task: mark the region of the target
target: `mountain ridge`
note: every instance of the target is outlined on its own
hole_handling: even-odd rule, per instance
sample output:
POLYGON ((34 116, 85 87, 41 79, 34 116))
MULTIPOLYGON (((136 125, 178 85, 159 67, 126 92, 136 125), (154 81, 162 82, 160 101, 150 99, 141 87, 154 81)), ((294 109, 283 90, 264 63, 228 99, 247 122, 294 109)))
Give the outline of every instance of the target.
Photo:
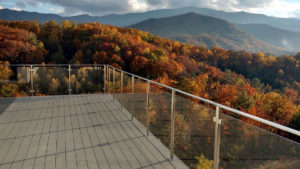
POLYGON ((196 45, 203 45, 207 47, 220 47, 226 49, 240 50, 244 50, 254 52, 262 51, 263 52, 275 54, 283 54, 288 51, 283 50, 283 49, 272 46, 260 41, 248 34, 235 27, 234 25, 224 20, 208 16, 201 15, 196 13, 191 12, 186 14, 169 17, 158 19, 150 19, 131 26, 130 27, 141 30, 150 32, 150 33, 167 38, 187 43, 192 43, 196 45))
POLYGON ((42 23, 49 20, 55 20, 59 22, 65 20, 70 20, 79 23, 83 20, 79 18, 83 16, 88 16, 84 22, 100 22, 104 24, 109 24, 117 26, 127 26, 132 25, 151 18, 161 18, 165 17, 178 15, 190 12, 195 12, 200 14, 218 18, 225 20, 232 23, 242 24, 261 23, 270 25, 278 28, 300 32, 300 19, 292 18, 281 18, 269 16, 261 14, 250 13, 241 11, 242 12, 226 12, 224 11, 205 8, 187 7, 182 8, 172 9, 161 9, 144 12, 135 13, 115 14, 110 14, 102 16, 91 16, 86 14, 82 15, 70 16, 65 17, 55 14, 43 14, 35 12, 20 11, 16 11, 7 9, 0 9, 0 18, 4 20, 23 20, 35 20, 35 18, 29 17, 25 18, 25 16, 36 14, 43 15, 43 19, 41 16, 37 19, 42 23), (16 16, 15 13, 22 14, 21 19, 19 19, 20 15, 16 16), (6 13, 10 12, 11 17, 6 13))
POLYGON ((300 33, 292 31, 282 29, 278 28, 265 24, 233 24, 237 27, 243 31, 248 33, 258 39, 274 46, 275 46, 288 49, 294 51, 296 51, 300 49, 300 33))

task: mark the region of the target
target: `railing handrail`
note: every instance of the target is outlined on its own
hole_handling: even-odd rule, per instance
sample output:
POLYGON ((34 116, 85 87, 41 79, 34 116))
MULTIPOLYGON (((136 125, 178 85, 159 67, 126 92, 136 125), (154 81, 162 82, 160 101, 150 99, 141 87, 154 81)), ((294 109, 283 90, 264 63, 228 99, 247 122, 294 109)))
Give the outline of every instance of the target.
POLYGON ((124 73, 128 75, 136 77, 143 80, 160 86, 170 90, 190 97, 204 102, 212 105, 217 107, 217 106, 225 110, 227 110, 238 115, 242 116, 273 127, 298 136, 300 136, 300 131, 290 128, 274 122, 255 116, 247 113, 215 102, 195 95, 189 93, 169 86, 162 84, 146 78, 133 74, 106 64, 0 64, 0 65, 9 66, 33 66, 33 67, 37 66, 44 67, 67 66, 76 66, 80 67, 89 66, 108 66, 114 69, 124 73))
POLYGON ((172 90, 176 92, 193 98, 199 100, 217 107, 217 106, 225 110, 227 110, 238 115, 251 119, 256 121, 273 127, 298 136, 300 136, 300 131, 290 128, 274 122, 264 119, 236 109, 217 103, 207 99, 201 98, 203 97, 196 96, 187 92, 168 86, 154 81, 137 75, 130 73, 114 67, 110 65, 105 65, 124 73, 128 75, 136 77, 143 80, 160 86, 168 89, 172 91, 172 90))
POLYGON ((85 66, 103 66, 107 64, 0 64, 0 65, 7 66, 14 66, 19 67, 26 66, 30 67, 31 66, 35 67, 36 66, 43 67, 41 66, 49 67, 64 66, 68 67, 69 65, 72 66, 84 67, 85 66))

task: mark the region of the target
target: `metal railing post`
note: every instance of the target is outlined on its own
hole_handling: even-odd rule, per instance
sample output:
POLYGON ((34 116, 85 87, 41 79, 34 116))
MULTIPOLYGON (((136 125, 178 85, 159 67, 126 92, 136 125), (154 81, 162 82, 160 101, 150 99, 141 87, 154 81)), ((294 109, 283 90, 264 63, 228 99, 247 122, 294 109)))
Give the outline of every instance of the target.
POLYGON ((149 136, 149 132, 150 118, 149 103, 149 99, 150 87, 150 83, 151 82, 147 81, 147 90, 146 101, 146 105, 147 119, 146 130, 147 136, 149 136))
POLYGON ((110 74, 111 70, 108 66, 108 93, 110 93, 110 81, 111 79, 110 74))
POLYGON ((68 83, 68 90, 70 96, 72 91, 71 86, 71 65, 68 65, 68 78, 69 76, 68 83))
POLYGON ((133 122, 133 101, 134 87, 134 75, 132 75, 132 86, 131 99, 131 119, 133 122))
MULTIPOLYGON (((124 73, 125 72, 121 71, 121 78, 120 76, 121 80, 120 89, 120 93, 123 93, 123 79, 124 73)), ((123 98, 121 99, 120 104, 121 110, 122 112, 122 106, 123 108, 121 101, 122 103, 122 101, 124 97, 124 95, 122 94, 119 96, 123 98)))
POLYGON ((174 157, 174 148, 175 144, 174 146, 175 134, 175 91, 173 90, 172 89, 171 105, 171 130, 170 139, 171 137, 170 142, 170 159, 172 159, 173 161, 174 157))
POLYGON ((106 65, 104 65, 103 70, 104 74, 103 77, 104 89, 103 87, 104 93, 108 92, 106 90, 106 65))
POLYGON ((122 70, 121 73, 121 80, 120 93, 123 93, 123 78, 124 74, 122 70))
POLYGON ((108 83, 109 74, 108 69, 109 69, 107 65, 106 66, 106 92, 109 93, 109 81, 108 83))
POLYGON ((29 72, 30 70, 30 75, 31 87, 30 92, 33 97, 34 93, 33 82, 33 67, 34 66, 30 65, 30 69, 29 72))
POLYGON ((113 100, 115 100, 114 93, 115 95, 115 69, 113 67, 113 100))
POLYGON ((219 119, 220 109, 220 107, 218 106, 216 106, 216 112, 215 116, 213 120, 215 123, 215 131, 214 148, 214 158, 213 169, 219 169, 219 159, 220 143, 220 139, 221 129, 222 119, 219 119))

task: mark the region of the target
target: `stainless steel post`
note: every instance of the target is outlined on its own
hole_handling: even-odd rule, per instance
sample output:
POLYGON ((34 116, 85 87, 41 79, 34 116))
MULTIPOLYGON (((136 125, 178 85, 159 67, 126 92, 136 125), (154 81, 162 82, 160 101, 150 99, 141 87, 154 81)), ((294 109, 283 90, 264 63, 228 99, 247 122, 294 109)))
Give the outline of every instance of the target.
POLYGON ((108 93, 110 93, 110 83, 111 77, 110 72, 111 74, 111 70, 108 66, 108 93))
POLYGON ((149 132, 150 118, 149 102, 149 97, 150 87, 150 83, 151 82, 147 81, 147 88, 146 103, 146 107, 147 117, 147 121, 146 128, 147 136, 149 136, 149 132))
MULTIPOLYGON (((123 79, 124 73, 125 72, 121 71, 121 78, 120 76, 121 80, 120 89, 120 93, 123 93, 123 79)), ((122 106, 123 108, 122 103, 122 101, 124 97, 124 95, 122 94, 120 95, 122 99, 121 98, 120 104, 121 110, 122 112, 122 106)))
POLYGON ((34 93, 33 82, 33 67, 34 66, 30 65, 30 71, 29 69, 30 73, 30 78, 31 84, 31 88, 30 92, 33 97, 34 93))
POLYGON ((106 66, 106 92, 109 93, 109 80, 108 82, 109 74, 108 69, 109 69, 107 65, 106 66))
POLYGON ((113 69, 113 100, 115 100, 115 95, 114 97, 115 91, 115 69, 113 69))
POLYGON ((175 132, 175 91, 173 90, 172 89, 171 105, 171 131, 170 138, 171 136, 170 143, 170 159, 172 159, 173 161, 174 157, 174 148, 175 132))
POLYGON ((69 76, 68 83, 68 90, 70 96, 72 91, 71 86, 71 67, 72 66, 68 65, 68 78, 69 76))
POLYGON ((133 101, 134 87, 134 75, 132 75, 132 87, 131 100, 131 119, 133 122, 133 101))
POLYGON ((107 75, 106 74, 107 70, 106 72, 106 67, 108 66, 104 65, 103 69, 104 73, 103 79, 104 85, 104 89, 103 87, 104 93, 107 93, 107 85, 106 82, 107 84, 106 77, 107 75))
POLYGON ((221 129, 222 119, 219 119, 220 109, 218 105, 216 108, 216 112, 215 116, 213 120, 215 123, 215 131, 214 148, 214 158, 213 169, 218 169, 219 167, 219 159, 220 143, 220 139, 221 129))
POLYGON ((123 78, 124 74, 122 70, 121 73, 121 83, 120 92, 123 93, 123 78))

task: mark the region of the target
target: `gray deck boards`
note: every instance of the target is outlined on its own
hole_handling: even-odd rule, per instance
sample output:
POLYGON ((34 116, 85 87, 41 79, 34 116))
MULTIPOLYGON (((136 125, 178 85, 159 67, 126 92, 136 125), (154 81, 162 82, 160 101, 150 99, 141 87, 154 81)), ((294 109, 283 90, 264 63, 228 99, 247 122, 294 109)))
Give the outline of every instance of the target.
POLYGON ((120 105, 117 101, 113 101, 112 96, 107 94, 98 94, 96 95, 49 96, 41 97, 36 97, 16 98, 12 102, 3 112, 0 116, 0 169, 107 169, 119 169, 142 168, 156 169, 187 168, 179 159, 169 160, 169 150, 152 135, 147 136, 142 132, 146 131, 143 125, 136 120, 131 121, 129 112, 123 108, 121 111, 120 105))

